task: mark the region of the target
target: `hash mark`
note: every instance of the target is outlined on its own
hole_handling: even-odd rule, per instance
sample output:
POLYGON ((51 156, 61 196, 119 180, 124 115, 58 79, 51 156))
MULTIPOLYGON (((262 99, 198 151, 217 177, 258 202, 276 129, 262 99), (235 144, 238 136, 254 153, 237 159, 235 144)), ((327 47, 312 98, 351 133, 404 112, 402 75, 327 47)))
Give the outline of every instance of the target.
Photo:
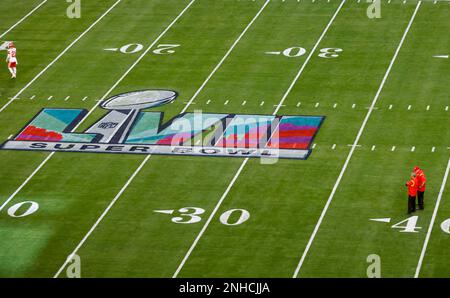
POLYGON ((71 96, 68 96, 63 100, 67 101, 70 97, 71 96))
POLYGON ((430 105, 427 105, 426 110, 428 111, 430 109, 430 105))
POLYGON ((411 152, 414 152, 415 151, 415 147, 414 145, 411 149, 411 152))
POLYGON ((264 105, 264 101, 263 100, 260 104, 260 106, 263 106, 264 105))
POLYGON ((432 146, 431 152, 435 152, 435 149, 437 148, 433 147, 432 146))
POLYGON ((245 105, 247 101, 245 99, 242 103, 242 107, 243 106, 245 105))
POLYGON ((336 108, 337 107, 337 103, 334 103, 333 108, 336 108))
POLYGON ((315 108, 319 107, 320 103, 318 101, 315 105, 315 108))
POLYGON ((209 100, 205 103, 208 105, 211 101, 212 100, 209 100))
POLYGON ((35 95, 33 95, 29 98, 32 100, 37 96, 35 95))
POLYGON ((355 105, 357 104, 353 103, 352 108, 353 109, 357 106, 355 105))
POLYGON ((393 106, 394 105, 390 104, 388 109, 391 110, 393 106))
POLYGON ((410 110, 411 110, 411 107, 413 106, 409 105, 407 109, 410 110))
POLYGON ((333 144, 332 149, 333 151, 336 147, 336 144, 333 144))
POLYGON ((376 146, 374 144, 371 149, 371 151, 375 151, 376 146))
POLYGON ((51 100, 53 97, 53 95, 52 95, 48 97, 48 100, 51 100))
POLYGON ((226 100, 224 103, 224 105, 227 105, 229 101, 230 100, 226 100))
POLYGON ((397 146, 392 146, 391 151, 395 151, 396 147, 397 146))
POLYGON ((300 107, 301 103, 302 102, 298 102, 296 106, 296 107, 300 107))
POLYGON ((89 97, 86 96, 81 100, 84 101, 89 97))

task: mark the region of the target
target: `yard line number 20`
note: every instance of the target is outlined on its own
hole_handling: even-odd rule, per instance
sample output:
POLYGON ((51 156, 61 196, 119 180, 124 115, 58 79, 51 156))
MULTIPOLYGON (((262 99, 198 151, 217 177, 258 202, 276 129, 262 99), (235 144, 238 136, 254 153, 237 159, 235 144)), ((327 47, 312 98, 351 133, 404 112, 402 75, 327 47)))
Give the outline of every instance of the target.
MULTIPOLYGON (((180 46, 180 44, 159 44, 152 52, 155 54, 160 55, 164 55, 171 54, 175 53, 175 48, 176 48, 180 46)), ((126 54, 133 54, 142 51, 144 47, 142 44, 136 43, 131 43, 133 44, 128 44, 121 47, 119 49, 120 52, 126 54)))

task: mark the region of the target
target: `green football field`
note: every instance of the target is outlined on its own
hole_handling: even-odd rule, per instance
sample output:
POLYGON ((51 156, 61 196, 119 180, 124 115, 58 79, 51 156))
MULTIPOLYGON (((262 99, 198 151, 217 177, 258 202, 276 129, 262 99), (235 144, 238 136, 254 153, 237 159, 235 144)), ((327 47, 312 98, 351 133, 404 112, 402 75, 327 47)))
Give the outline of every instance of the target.
MULTIPOLYGON (((209 114, 319 116, 324 119, 310 143, 306 159, 168 154, 145 154, 14 150, 0 149, 0 277, 67 277, 77 271, 83 277, 369 277, 376 271, 380 277, 450 277, 450 116, 450 1, 383 0, 373 3, 357 0, 81 0, 80 4, 56 0, 1 0, 0 45, 12 40, 17 48, 17 78, 12 80, 5 62, 0 72, 0 144, 15 140, 26 125, 44 109, 85 110, 85 115, 70 132, 84 133, 109 112, 100 105, 112 96, 137 90, 168 89, 179 95, 172 103, 144 110, 148 112, 164 112, 161 126, 182 113, 202 112, 209 114), (405 183, 415 165, 422 167, 427 177, 424 209, 407 215, 407 190, 405 183)), ((205 143, 210 131, 202 130, 195 140, 205 143)), ((7 53, 4 48, 0 53, 5 60, 7 53)))

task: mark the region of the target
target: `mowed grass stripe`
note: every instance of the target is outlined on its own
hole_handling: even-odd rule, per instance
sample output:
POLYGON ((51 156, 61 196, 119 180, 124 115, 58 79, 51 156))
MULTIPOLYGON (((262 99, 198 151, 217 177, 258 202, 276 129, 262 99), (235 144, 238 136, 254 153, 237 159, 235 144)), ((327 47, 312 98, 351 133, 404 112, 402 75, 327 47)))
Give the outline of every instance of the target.
MULTIPOLYGON (((111 93, 123 80, 136 66, 164 35, 177 21, 185 12, 196 0, 191 0, 189 3, 180 13, 163 31, 146 49, 136 60, 108 90, 94 105, 88 112, 84 118, 70 131, 74 132, 81 125, 98 106, 101 102, 105 100, 111 93)), ((21 191, 28 183, 39 171, 52 157, 56 152, 50 152, 47 156, 23 183, 14 192, 0 207, 0 211, 21 191)))
MULTIPOLYGON (((54 278, 57 278, 80 248, 99 224, 122 194, 127 188, 134 178, 141 170, 150 157, 152 155, 148 155, 128 180, 104 211, 77 246, 76 246, 74 250, 68 257, 57 272, 55 273, 54 278)), ((142 54, 136 61, 112 87, 108 91, 101 99, 103 101, 116 87, 131 71, 144 57, 164 35, 182 16, 196 0, 192 0, 180 13, 172 22, 158 37, 142 54)), ((96 104, 93 109, 92 108, 86 116, 87 118, 91 113, 97 106, 96 104)), ((74 128, 74 131, 78 127, 80 123, 74 128)))
MULTIPOLYGON (((174 157, 153 156, 151 164, 143 169, 92 236, 79 252, 89 265, 85 272, 86 276, 124 276, 125 272, 129 276, 171 276, 200 229, 199 224, 187 225, 175 224, 170 221, 170 216, 157 214, 152 210, 171 209, 178 209, 185 206, 195 206, 208 210, 212 210, 216 202, 214 198, 221 194, 229 183, 242 160, 237 159, 174 157), (113 243, 116 249, 100 254, 100 250, 113 243), (121 261, 113 264, 107 261, 113 257, 121 261), (134 233, 126 233, 130 229, 134 233), (117 222, 124 223, 117 226, 117 222)), ((278 76, 279 69, 274 69, 272 63, 278 63, 263 54, 264 48, 250 48, 251 44, 258 40, 269 24, 277 24, 278 35, 288 37, 281 39, 281 43, 291 42, 292 28, 299 28, 299 33, 305 40, 305 47, 311 48, 337 8, 338 4, 321 7, 310 4, 302 5, 275 3, 271 2, 217 73, 203 90, 209 94, 215 91, 216 96, 234 91, 237 95, 249 91, 245 89, 228 90, 227 86, 233 82, 223 82, 221 77, 235 77, 236 72, 253 72, 253 67, 260 67, 263 72, 276 74, 277 82, 286 84, 275 89, 264 85, 260 87, 268 97, 269 109, 273 111, 273 104, 277 104, 305 59, 291 60, 288 68, 284 68, 283 76, 278 76), (255 63, 241 65, 242 55, 260 62, 264 67, 255 63), (320 26, 310 22, 320 22, 320 26), (300 19, 299 14, 306 17, 300 19)), ((208 106, 198 101, 191 109, 206 108, 221 111, 219 104, 208 106)), ((266 40, 265 46, 276 44, 274 40, 266 40)), ((172 114, 173 105, 164 110, 172 114)), ((255 77, 248 75, 248 80, 251 84, 255 77)), ((204 99, 203 92, 198 98, 204 99)), ((198 270, 206 270, 203 265, 198 270)))
POLYGON ((355 139, 334 186, 316 225, 305 249, 300 260, 298 265, 294 273, 294 278, 298 276, 300 272, 301 268, 306 257, 318 231, 325 216, 342 179, 355 150, 364 131, 376 104, 387 80, 393 66, 402 47, 408 33, 410 29, 421 4, 421 1, 418 1, 416 8, 406 29, 404 34, 401 39, 398 47, 391 61, 384 77, 367 113, 355 139))
MULTIPOLYGON (((2 261, 2 275, 7 276, 46 276, 53 275, 55 271, 55 267, 61 264, 56 261, 54 267, 42 269, 37 261, 28 261, 35 258, 46 250, 50 250, 49 255, 56 253, 52 249, 60 250, 57 246, 52 248, 47 247, 47 241, 51 241, 53 234, 59 232, 57 228, 49 230, 47 229, 49 222, 47 221, 41 222, 40 218, 30 218, 19 223, 12 221, 5 213, 1 213, 6 216, 1 217, 3 224, 0 233, 4 234, 2 237, 9 240, 0 248, 0 254, 3 254, 2 261), (39 241, 32 237, 27 237, 27 231, 34 231, 35 235, 40 235, 39 241), (15 246, 14 253, 20 254, 19 260, 11 254, 10 246, 15 246), (10 232, 9 228, 11 224, 16 228, 10 232), (29 241, 33 242, 35 245, 30 245, 29 241)), ((127 11, 139 9, 140 10, 147 5, 150 11, 133 21, 139 21, 143 19, 152 21, 153 27, 147 32, 137 32, 135 38, 141 38, 144 36, 160 34, 157 30, 159 29, 165 32, 164 28, 168 26, 172 20, 168 20, 168 16, 175 15, 179 13, 186 5, 192 3, 187 1, 176 1, 170 2, 166 1, 154 2, 150 3, 141 1, 138 7, 131 8, 126 6, 127 11), (159 12, 159 14, 154 14, 153 9, 159 12)), ((43 177, 38 177, 36 183, 38 188, 42 195, 36 195, 32 189, 29 193, 26 188, 24 192, 19 194, 17 199, 19 202, 25 197, 31 197, 36 198, 41 208, 45 210, 45 206, 59 210, 61 206, 69 208, 74 204, 63 195, 55 200, 55 196, 50 195, 46 192, 55 192, 55 187, 46 188, 46 183, 42 184, 42 179, 50 178, 51 180, 55 177, 49 177, 44 173, 43 177), (45 198, 48 200, 43 203, 38 198, 45 198), (44 186, 43 190, 40 186, 44 186)), ((137 25, 131 22, 129 28, 120 34, 114 33, 116 37, 124 39, 133 38, 128 31, 137 25)), ((9 166, 12 160, 22 158, 17 152, 9 152, 8 156, 10 161, 5 164, 9 166)), ((66 177, 63 177, 64 182, 56 186, 56 190, 61 187, 63 193, 68 190, 66 177)), ((136 63, 136 56, 132 56, 122 62, 117 63, 116 67, 119 68, 130 59, 136 63)), ((105 168, 98 168, 94 173, 95 177, 101 176, 101 173, 106 173, 105 168)), ((109 81, 102 83, 98 83, 96 88, 103 88, 108 89, 112 86, 103 85, 109 81)), ((79 175, 80 168, 71 162, 74 166, 72 174, 79 175)), ((129 73, 131 67, 128 63, 125 73, 129 73)), ((98 71, 102 69, 102 65, 98 65, 94 70, 98 71)), ((125 163, 132 161, 131 157, 130 159, 125 159, 125 163)), ((103 77, 111 76, 104 72, 103 77)), ((117 75, 111 74, 116 77, 114 82, 117 82, 117 75)), ((6 187, 8 179, 4 178, 6 187)), ((124 78, 121 72, 120 81, 124 78)), ((92 101, 91 103, 84 103, 84 106, 88 104, 93 105, 92 101)), ((73 220, 77 222, 77 214, 73 220)), ((107 190, 110 188, 105 186, 103 189, 107 190)), ((33 156, 39 158, 41 154, 33 156)), ((88 89, 84 92, 93 92, 88 89)), ((35 106, 40 104, 34 101, 35 106)), ((111 23, 105 25, 111 27, 111 23)), ((118 11, 119 16, 123 13, 118 11)), ((133 62, 132 67, 137 65, 133 62)), ((61 230, 62 235, 66 232, 61 230)), ((64 170, 69 170, 66 166, 64 170)), ((119 172, 116 176, 120 176, 119 172)), ((111 71, 106 69, 104 71, 111 71)), ((41 87, 45 88, 45 85, 41 87)))
POLYGON ((433 213, 425 239, 419 259, 418 263, 414 277, 417 278, 419 277, 421 269, 423 265, 423 261, 427 250, 428 245, 435 222, 438 211, 440 206, 440 202, 441 202, 447 181, 450 169, 450 160, 449 158, 447 165, 439 192, 435 205, 435 207, 433 213))
MULTIPOLYGON (((210 223, 214 217, 233 186, 239 177, 242 171, 249 160, 249 158, 245 158, 238 169, 230 183, 227 187, 225 191, 220 198, 218 202, 209 216, 202 229, 197 236, 178 267, 173 276, 174 278, 178 276, 179 273, 195 248, 208 227, 210 223)), ((331 18, 329 22, 320 36, 310 51, 308 56, 286 91, 283 95, 280 101, 277 105, 272 115, 276 115, 286 99, 292 89, 297 82, 311 58, 313 54, 315 54, 317 48, 320 44, 325 35, 328 31, 336 17, 345 3, 345 0, 343 0, 331 18)))
MULTIPOLYGON (((37 266, 29 268, 26 276, 35 275, 41 276, 53 268, 52 276, 65 260, 68 254, 92 225, 117 191, 130 176, 135 164, 142 157, 127 156, 63 154, 57 154, 46 166, 14 200, 19 200, 24 197, 40 197, 41 210, 52 213, 59 218, 64 217, 67 221, 57 223, 54 228, 54 236, 43 240, 50 242, 39 254, 44 259, 51 259, 49 264, 45 265, 43 270, 37 266), (68 228, 72 231, 69 235, 73 242, 63 241, 57 235, 67 235, 68 228), (64 168, 65 176, 58 174, 64 168), (41 187, 51 183, 52 187, 41 187), (55 260, 55 254, 61 257, 55 260), (74 229, 70 229, 71 226, 78 226, 74 229), (62 205, 56 206, 56 201, 62 205), (96 198, 91 200, 86 198, 96 198)), ((174 30, 179 32, 174 35, 169 32, 167 39, 178 35, 181 44, 188 49, 196 49, 193 59, 188 61, 191 69, 201 71, 197 73, 184 72, 181 77, 175 75, 175 82, 192 82, 198 79, 197 88, 227 49, 223 46, 223 42, 227 48, 260 8, 257 3, 231 2, 222 2, 205 5, 193 5, 192 9, 175 25, 174 30), (222 36, 221 42, 214 44, 202 39, 210 36, 222 36), (198 57, 204 57, 204 53, 214 53, 205 58, 202 65, 196 63, 198 57), (208 28, 207 24, 211 24, 212 19, 219 23, 213 28, 208 28), (189 36, 185 36, 186 30, 193 33, 189 36)), ((171 59, 163 59, 153 55, 141 63, 137 69, 127 77, 117 92, 122 88, 133 88, 132 84, 144 84, 149 88, 148 81, 170 79, 166 84, 174 79, 173 73, 166 73, 164 77, 158 77, 158 71, 172 64, 171 59), (140 77, 136 82, 134 76, 140 77)), ((164 16, 168 12, 159 8, 157 16, 164 16)), ((144 4, 152 5, 145 1, 134 8, 142 9, 144 4)), ((142 25, 149 24, 152 20, 148 18, 142 25)), ((172 59, 184 61, 183 56, 172 59)), ((189 88, 181 89, 189 93, 189 88)), ((39 217, 35 217, 35 223, 39 221, 39 217)), ((161 43, 170 43, 162 40, 161 43)), ((21 251, 26 253, 31 251, 21 251)))
MULTIPOLYGON (((449 260, 449 253, 447 249, 445 249, 450 241, 448 225, 450 216, 450 204, 449 200, 450 184, 447 182, 444 186, 444 188, 439 209, 437 213, 435 222, 432 229, 430 238, 419 275, 420 278, 440 277, 445 278, 449 276, 449 272, 446 260, 449 260)), ((427 195, 429 199, 431 197, 427 195)), ((432 206, 430 203, 428 206, 432 206)))
MULTIPOLYGON (((115 85, 124 78, 125 73, 129 74, 130 69, 142 52, 131 55, 103 51, 105 44, 99 41, 98 36, 102 36, 108 43, 120 45, 134 39, 147 45, 157 40, 158 35, 169 25, 172 20, 164 14, 157 14, 156 11, 163 11, 176 16, 188 1, 153 1, 146 4, 141 2, 134 1, 136 6, 120 6, 115 10, 87 36, 83 39, 68 53, 30 88, 25 95, 26 99, 19 100, 2 114, 2 124, 0 131, 6 141, 8 135, 15 134, 44 107, 65 108, 83 108, 89 111, 98 104, 98 100, 111 91, 111 86, 115 85), (136 30, 137 26, 150 20, 153 25, 148 31, 136 30), (148 8, 148 12, 136 14, 143 5, 148 8), (129 14, 138 15, 130 21, 129 14), (68 101, 63 100, 69 93, 71 97, 68 101), (128 22, 129 26, 123 28, 122 24, 128 22), (121 27, 121 34, 117 34, 117 29, 121 27), (53 100, 47 100, 48 96, 53 96, 53 100), (88 100, 82 101, 87 96, 88 100), (36 97, 31 100, 32 95, 36 97)), ((5 182, 0 191, 1 202, 5 200, 24 182, 46 157, 49 153, 0 151, 0 159, 4 165, 0 170, 0 178, 5 182)), ((85 14, 90 14, 86 10, 85 14)))
POLYGON ((73 41, 54 59, 42 70, 29 82, 17 93, 7 102, 0 108, 0 113, 2 112, 15 100, 32 84, 44 73, 53 65, 82 38, 93 28, 107 15, 123 0, 118 0, 107 10, 93 23, 82 33, 73 41))
MULTIPOLYGON (((388 145, 404 149, 374 151, 357 149, 337 192, 302 270, 303 277, 366 277, 366 270, 370 264, 365 260, 369 254, 378 254, 381 259, 381 277, 413 277, 415 272, 435 201, 438 196, 449 154, 442 149, 432 152, 431 144, 444 144, 449 141, 444 111, 418 111, 412 112, 405 109, 394 111, 375 111, 360 142, 366 144, 382 144, 383 148, 388 145), (410 215, 406 213, 407 190, 404 184, 415 165, 422 167, 427 175, 426 209, 410 215), (411 216, 418 216, 417 233, 401 232, 391 226, 411 216), (413 151, 404 150, 407 143, 430 148, 413 151), (386 224, 368 221, 372 218, 391 218, 391 222, 386 224), (323 264, 331 264, 324 268, 323 264)), ((439 39, 448 29, 447 24, 443 25, 442 18, 449 13, 429 3, 423 3, 419 11, 380 98, 379 105, 385 107, 390 101, 401 107, 412 101, 418 104, 425 104, 429 101, 446 101, 442 98, 449 90, 442 84, 445 71, 439 61, 434 61, 432 57, 436 50, 429 41, 439 39), (435 21, 440 29, 431 29, 435 21), (430 28, 430 18, 434 19, 430 28)), ((445 46, 438 43, 436 49, 445 46)))
MULTIPOLYGON (((41 2, 19 20, 15 23, 9 28, 7 30, 0 34, 0 39, 1 39, 7 34, 24 21, 37 10, 49 0, 45 0, 41 2)), ((14 5, 9 5, 5 3, 1 3, 4 4, 1 6, 7 6, 11 7, 14 5)), ((14 11, 15 9, 11 10, 14 11)))
MULTIPOLYGON (((249 211, 251 215, 250 219, 240 226, 230 227, 223 225, 215 219, 206 232, 203 239, 194 252, 181 273, 183 277, 256 277, 291 277, 299 258, 298 248, 305 246, 345 159, 348 150, 324 150, 314 149, 307 161, 280 160, 275 166, 260 165, 257 160, 251 160, 230 192, 227 199, 217 214, 221 214, 227 210, 241 208, 249 211)), ((299 97, 314 103, 320 97, 323 102, 332 103, 338 101, 342 103, 356 101, 360 104, 369 106, 409 21, 414 8, 409 7, 405 10, 402 6, 383 7, 384 15, 383 19, 375 23, 366 17, 365 7, 349 1, 345 6, 322 42, 322 47, 338 47, 344 50, 342 54, 334 60, 315 57, 288 98, 284 107, 280 108, 280 114, 294 114, 323 115, 314 106, 297 109, 295 105, 299 97), (385 40, 387 36, 395 41, 379 44, 378 40, 385 40)), ((332 114, 325 114, 327 117, 315 141, 319 144, 333 138, 345 142, 352 143, 367 110, 354 111, 350 108, 339 110, 332 114)))
MULTIPOLYGON (((30 81, 51 62, 75 39, 88 27, 104 13, 115 1, 109 0, 100 3, 90 2, 83 4, 83 17, 79 19, 69 19, 66 15, 67 3, 63 2, 53 1, 47 2, 24 21, 2 38, 15 41, 19 63, 18 68, 18 76, 16 80, 11 80, 8 71, 0 72, 0 79, 4 83, 0 85, 0 107, 9 101, 30 81)), ((16 1, 11 7, 23 6, 22 1, 20 4, 16 1)), ((4 113, 1 113, 0 119, 3 121, 4 113)))
MULTIPOLYGON (((222 58, 207 77, 204 82, 200 85, 199 89, 195 92, 191 98, 186 104, 181 113, 185 112, 212 77, 224 62, 248 30, 263 11, 269 2, 269 0, 267 0, 256 14, 250 22, 244 29, 231 46, 222 58)), ((149 154, 138 167, 131 177, 121 189, 119 193, 113 199, 96 222, 91 228, 82 240, 77 246, 73 252, 70 256, 71 256, 78 252, 78 251, 98 225, 107 214, 112 207, 128 187, 150 158, 149 154)), ((55 275, 57 278, 61 272, 70 260, 68 259, 62 266, 59 270, 55 275)))

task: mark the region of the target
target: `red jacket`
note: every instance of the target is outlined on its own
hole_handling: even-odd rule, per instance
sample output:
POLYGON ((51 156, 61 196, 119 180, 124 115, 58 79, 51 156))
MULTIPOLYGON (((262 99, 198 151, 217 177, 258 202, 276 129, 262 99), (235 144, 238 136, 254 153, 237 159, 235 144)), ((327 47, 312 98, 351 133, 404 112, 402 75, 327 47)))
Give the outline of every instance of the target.
POLYGON ((417 196, 418 185, 417 180, 418 179, 412 178, 406 183, 406 185, 408 188, 408 192, 409 196, 417 196))
POLYGON ((418 185, 418 190, 422 192, 426 191, 425 190, 426 184, 426 178, 424 174, 423 170, 417 167, 417 169, 415 169, 416 177, 418 185))

